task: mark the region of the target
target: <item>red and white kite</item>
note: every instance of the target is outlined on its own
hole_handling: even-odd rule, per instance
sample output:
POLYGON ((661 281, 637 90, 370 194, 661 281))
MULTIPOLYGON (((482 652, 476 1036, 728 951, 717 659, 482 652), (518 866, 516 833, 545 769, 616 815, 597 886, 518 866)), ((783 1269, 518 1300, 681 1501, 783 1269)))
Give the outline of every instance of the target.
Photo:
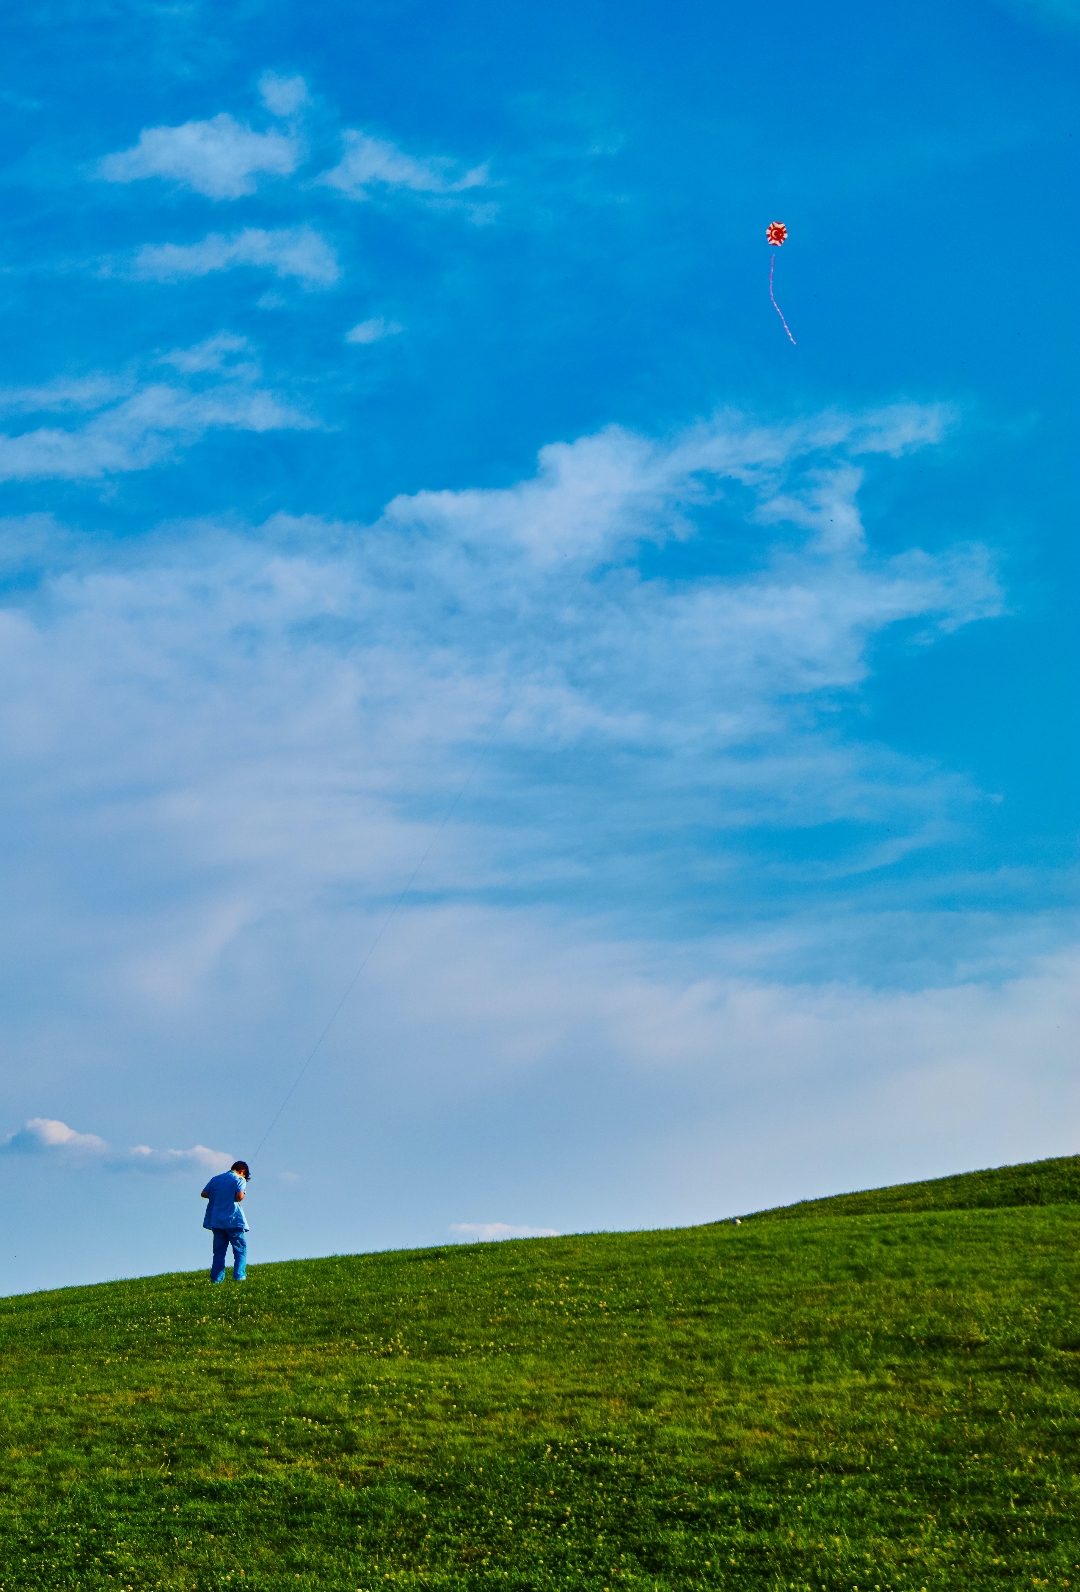
MULTIPOLYGON (((767 242, 774 248, 779 248, 787 240, 787 226, 781 222, 774 221, 767 226, 767 242)), ((773 290, 773 276, 776 257, 774 253, 770 258, 769 286, 770 296, 773 306, 776 310, 793 345, 795 340, 776 301, 773 290)))

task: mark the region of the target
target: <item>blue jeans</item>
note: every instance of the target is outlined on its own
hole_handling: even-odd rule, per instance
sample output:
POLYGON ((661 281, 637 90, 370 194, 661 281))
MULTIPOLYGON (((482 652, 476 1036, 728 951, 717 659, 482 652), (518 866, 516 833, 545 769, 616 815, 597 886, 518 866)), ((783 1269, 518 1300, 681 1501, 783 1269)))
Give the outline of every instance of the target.
POLYGON ((242 1229, 213 1229, 213 1259, 210 1277, 212 1284, 224 1281, 227 1249, 231 1243, 233 1254, 233 1279, 237 1281, 242 1280, 246 1277, 246 1232, 242 1229))

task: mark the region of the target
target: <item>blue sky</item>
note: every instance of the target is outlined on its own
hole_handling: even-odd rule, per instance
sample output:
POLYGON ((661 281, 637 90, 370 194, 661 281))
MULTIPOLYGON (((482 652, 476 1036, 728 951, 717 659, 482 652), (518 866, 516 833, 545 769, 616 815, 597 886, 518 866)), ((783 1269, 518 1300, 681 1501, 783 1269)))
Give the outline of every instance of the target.
POLYGON ((791 1198, 1076 1150, 1075 311, 1070 285, 1078 15, 1073 0, 763 8, 626 4, 147 5, 27 5, 11 23, 4 72, 3 388, 0 392, 0 838, 4 871, 0 1181, 12 1219, 0 1271, 4 1291, 203 1264, 200 1180, 238 1154, 251 1159, 255 1259, 535 1231, 693 1223, 791 1198), (375 939, 372 955, 261 1151, 254 1150, 375 939), (788 223, 775 281, 794 347, 769 303, 767 222, 788 223))

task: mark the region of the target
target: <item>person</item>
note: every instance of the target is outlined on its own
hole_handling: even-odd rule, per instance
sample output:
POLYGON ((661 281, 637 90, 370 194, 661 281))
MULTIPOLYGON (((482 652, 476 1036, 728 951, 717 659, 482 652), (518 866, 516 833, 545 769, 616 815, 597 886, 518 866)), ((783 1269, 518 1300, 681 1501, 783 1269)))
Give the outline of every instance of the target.
POLYGON ((209 1202, 202 1225, 213 1232, 213 1258, 210 1276, 212 1284, 224 1281, 227 1251, 231 1244, 233 1255, 233 1281, 241 1281, 246 1279, 246 1243, 247 1223, 241 1207, 251 1175, 246 1161, 238 1160, 233 1163, 231 1169, 210 1179, 200 1195, 209 1202))

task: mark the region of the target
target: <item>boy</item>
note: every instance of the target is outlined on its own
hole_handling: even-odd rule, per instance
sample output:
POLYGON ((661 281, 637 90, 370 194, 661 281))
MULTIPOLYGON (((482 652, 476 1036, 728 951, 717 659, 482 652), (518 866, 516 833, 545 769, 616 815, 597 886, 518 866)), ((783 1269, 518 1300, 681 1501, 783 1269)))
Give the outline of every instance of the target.
POLYGON ((213 1260, 210 1275, 211 1283, 224 1281, 227 1250, 231 1243, 233 1254, 233 1281, 246 1279, 246 1239, 247 1223, 241 1207, 251 1174, 246 1162, 239 1160, 232 1164, 231 1169, 210 1179, 200 1196, 209 1201, 202 1225, 213 1232, 213 1260))

